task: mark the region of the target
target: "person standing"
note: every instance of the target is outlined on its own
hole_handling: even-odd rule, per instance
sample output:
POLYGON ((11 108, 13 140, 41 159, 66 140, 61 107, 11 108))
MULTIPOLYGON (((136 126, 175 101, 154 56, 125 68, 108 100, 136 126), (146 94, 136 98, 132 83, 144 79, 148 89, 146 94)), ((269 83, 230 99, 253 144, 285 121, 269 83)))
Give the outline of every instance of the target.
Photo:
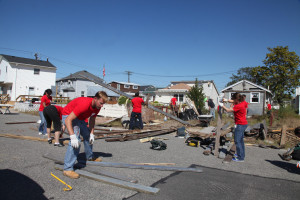
POLYGON ((62 133, 64 132, 65 128, 64 124, 62 129, 61 123, 63 108, 63 107, 55 105, 48 105, 43 111, 43 112, 47 125, 48 143, 51 144, 52 144, 51 131, 51 126, 52 122, 53 122, 55 133, 55 138, 54 136, 55 141, 54 146, 61 147, 65 146, 64 145, 59 143, 59 138, 62 137, 62 133))
POLYGON ((272 107, 269 101, 265 102, 267 103, 267 114, 269 117, 269 126, 272 126, 273 116, 272 107))
POLYGON ((63 174, 71 178, 79 178, 79 174, 75 173, 73 168, 78 156, 80 148, 80 143, 79 145, 80 138, 80 134, 83 138, 86 159, 89 161, 103 161, 100 157, 98 158, 94 157, 92 150, 94 139, 94 130, 95 120, 97 115, 100 111, 104 104, 107 102, 108 98, 107 94, 103 91, 98 91, 93 98, 85 97, 79 97, 73 100, 64 107, 63 112, 62 120, 68 131, 70 135, 70 140, 69 145, 66 152, 64 162, 64 169, 63 174), (89 128, 84 119, 89 118, 89 128))
POLYGON ((46 135, 47 131, 47 123, 44 116, 43 112, 44 108, 50 105, 52 100, 52 98, 51 93, 52 95, 52 90, 50 89, 46 89, 48 90, 45 90, 43 97, 41 99, 41 103, 39 109, 39 114, 41 121, 40 125, 39 126, 39 135, 46 135))
POLYGON ((215 120, 215 105, 213 101, 211 100, 213 99, 209 99, 208 101, 208 105, 210 113, 210 115, 214 116, 213 117, 213 120, 215 120))
POLYGON ((233 159, 232 160, 236 162, 244 162, 245 156, 244 134, 244 133, 248 125, 248 123, 246 117, 246 110, 245 103, 243 103, 244 99, 242 95, 238 93, 234 93, 232 97, 233 102, 234 106, 232 108, 228 108, 223 105, 223 103, 219 103, 220 107, 221 107, 227 112, 233 112, 234 114, 234 119, 236 126, 236 127, 234 131, 234 139, 236 146, 236 153, 233 159))
POLYGON ((176 103, 177 105, 177 99, 175 95, 174 94, 173 98, 171 98, 170 104, 173 114, 173 115, 178 116, 178 111, 176 103))
POLYGON ((137 126, 139 129, 143 129, 143 125, 142 116, 141 111, 142 113, 142 104, 145 104, 144 100, 140 97, 139 96, 139 92, 136 92, 135 95, 135 97, 131 100, 133 108, 132 112, 131 113, 129 128, 131 130, 135 130, 133 129, 137 126), (137 125, 136 123, 137 121, 137 125))

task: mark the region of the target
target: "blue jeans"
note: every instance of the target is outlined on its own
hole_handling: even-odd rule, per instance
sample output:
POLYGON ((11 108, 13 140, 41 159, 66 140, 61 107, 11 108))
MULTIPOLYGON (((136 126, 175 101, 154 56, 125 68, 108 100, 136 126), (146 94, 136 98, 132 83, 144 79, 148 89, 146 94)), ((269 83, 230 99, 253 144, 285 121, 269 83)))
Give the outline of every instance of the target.
MULTIPOLYGON (((85 151, 86 158, 87 160, 93 158, 93 154, 92 150, 93 146, 89 142, 90 135, 90 131, 87 126, 86 122, 84 120, 80 120, 76 118, 72 121, 72 125, 74 132, 80 142, 80 134, 83 138, 83 142, 85 151)), ((74 170, 73 167, 76 161, 80 151, 80 145, 79 148, 73 148, 71 145, 71 141, 70 141, 65 155, 64 164, 64 169, 65 171, 69 171, 74 170)), ((63 123, 65 126, 65 119, 66 119, 68 115, 63 115, 62 118, 63 123)))
POLYGON ((47 132, 47 124, 44 116, 43 111, 39 111, 39 115, 41 120, 41 122, 39 126, 39 132, 43 133, 44 134, 48 133, 47 132))
POLYGON ((132 112, 131 115, 130 120, 129 129, 132 130, 136 127, 141 128, 139 129, 143 129, 143 125, 141 113, 132 112))
POLYGON ((214 116, 213 117, 214 120, 215 118, 215 108, 210 108, 210 115, 214 116))
POLYGON ((237 159, 242 160, 244 160, 245 156, 245 152, 244 137, 244 133, 248 125, 237 125, 234 132, 234 140, 236 147, 237 159))

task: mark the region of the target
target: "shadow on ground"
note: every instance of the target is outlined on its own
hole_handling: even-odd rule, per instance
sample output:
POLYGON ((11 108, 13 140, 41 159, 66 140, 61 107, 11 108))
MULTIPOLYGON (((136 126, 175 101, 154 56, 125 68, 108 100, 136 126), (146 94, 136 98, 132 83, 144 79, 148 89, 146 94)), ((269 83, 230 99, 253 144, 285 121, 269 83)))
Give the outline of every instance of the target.
POLYGON ((42 194, 45 192, 43 188, 38 184, 34 181, 28 177, 18 172, 12 170, 6 169, 2 170, 0 170, 0 183, 1 193, 0 197, 1 199, 10 200, 15 199, 13 200, 24 199, 48 199, 42 194))
POLYGON ((300 169, 296 167, 296 164, 282 161, 272 160, 274 161, 269 160, 265 160, 268 162, 280 168, 284 169, 289 172, 292 173, 294 173, 300 175, 300 169))
POLYGON ((208 200, 215 199, 242 199, 246 200, 259 199, 269 200, 278 199, 298 199, 300 195, 300 182, 291 181, 279 179, 261 177, 252 175, 248 175, 235 172, 228 171, 195 165, 190 166, 203 169, 203 173, 187 172, 176 172, 165 178, 153 184, 152 186, 161 189, 156 195, 152 195, 139 193, 126 199, 129 200, 178 200, 187 199, 191 200, 196 199, 208 200))

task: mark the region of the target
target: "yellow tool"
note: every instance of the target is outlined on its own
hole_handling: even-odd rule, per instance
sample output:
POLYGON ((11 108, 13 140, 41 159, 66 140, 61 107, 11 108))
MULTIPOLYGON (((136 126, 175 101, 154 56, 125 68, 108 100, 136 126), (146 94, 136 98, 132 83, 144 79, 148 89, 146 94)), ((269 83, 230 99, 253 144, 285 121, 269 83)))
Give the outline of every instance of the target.
POLYGON ((51 172, 51 175, 62 183, 68 187, 69 188, 63 188, 64 191, 68 191, 72 190, 72 187, 71 186, 67 184, 56 176, 51 172))

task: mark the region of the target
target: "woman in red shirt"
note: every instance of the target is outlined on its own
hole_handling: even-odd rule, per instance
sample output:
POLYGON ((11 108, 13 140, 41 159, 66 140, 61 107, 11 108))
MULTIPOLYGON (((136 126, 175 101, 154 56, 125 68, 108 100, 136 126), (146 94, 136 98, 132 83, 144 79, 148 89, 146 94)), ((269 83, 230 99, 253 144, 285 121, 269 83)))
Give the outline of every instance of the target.
POLYGON ((244 133, 248 125, 248 123, 246 117, 246 109, 247 109, 244 103, 244 99, 242 95, 238 93, 234 93, 236 94, 233 94, 232 98, 234 105, 232 108, 227 108, 222 104, 224 103, 219 103, 221 107, 225 109, 228 112, 233 112, 234 114, 234 118, 236 126, 235 130, 234 131, 234 139, 236 146, 236 154, 235 154, 233 159, 231 160, 238 162, 244 162, 245 154, 244 135, 244 133))
POLYGON ((50 105, 51 104, 52 96, 51 98, 52 90, 50 89, 46 89, 48 90, 45 90, 44 94, 41 100, 40 108, 39 109, 39 113, 41 121, 39 128, 39 135, 46 135, 47 133, 47 124, 44 116, 43 113, 44 108, 50 105))

